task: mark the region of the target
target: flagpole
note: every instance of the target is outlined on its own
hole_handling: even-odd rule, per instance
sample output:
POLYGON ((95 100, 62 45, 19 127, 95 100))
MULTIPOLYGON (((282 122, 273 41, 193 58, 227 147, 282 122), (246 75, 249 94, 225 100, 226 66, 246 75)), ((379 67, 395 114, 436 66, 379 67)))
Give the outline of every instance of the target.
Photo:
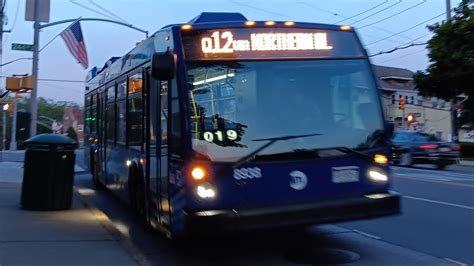
POLYGON ((66 28, 56 35, 47 43, 38 51, 40 52, 44 49, 59 36, 65 31, 70 28, 73 24, 81 20, 82 17, 79 17, 77 20, 72 23, 66 28))

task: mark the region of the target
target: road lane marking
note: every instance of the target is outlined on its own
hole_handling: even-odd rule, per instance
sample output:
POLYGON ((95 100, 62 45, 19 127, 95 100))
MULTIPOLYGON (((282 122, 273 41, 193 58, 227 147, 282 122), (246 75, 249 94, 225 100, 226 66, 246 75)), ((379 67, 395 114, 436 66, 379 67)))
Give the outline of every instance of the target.
POLYGON ((418 181, 423 181, 428 182, 445 184, 455 186, 457 186, 469 188, 474 188, 474 185, 465 184, 453 182, 449 182, 438 180, 431 178, 417 177, 419 178, 413 177, 411 176, 413 175, 408 176, 408 174, 405 178, 405 176, 396 175, 396 177, 404 179, 408 179, 418 181))
POLYGON ((364 236, 374 239, 378 240, 382 239, 382 238, 368 233, 355 229, 352 230, 352 231, 364 236))
POLYGON ((470 210, 474 210, 474 207, 472 207, 464 205, 457 204, 440 201, 433 200, 422 198, 410 196, 404 195, 401 196, 404 198, 405 198, 422 201, 433 203, 435 203, 448 206, 461 208, 470 210))
POLYGON ((460 179, 468 181, 474 181, 474 174, 460 173, 454 172, 444 171, 429 169, 406 168, 405 168, 393 167, 392 166, 393 172, 402 172, 406 173, 415 172, 420 172, 426 174, 433 174, 446 177, 460 179))
POLYGON ((466 265, 468 264, 464 263, 448 258, 444 258, 445 260, 458 265, 463 266, 468 266, 466 265))

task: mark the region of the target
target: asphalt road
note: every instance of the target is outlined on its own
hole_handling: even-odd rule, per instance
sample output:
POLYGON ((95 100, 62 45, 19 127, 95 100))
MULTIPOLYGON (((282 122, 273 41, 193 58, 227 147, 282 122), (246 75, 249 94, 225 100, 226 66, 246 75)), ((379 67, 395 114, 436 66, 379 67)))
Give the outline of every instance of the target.
MULTIPOLYGON (((458 166, 441 171, 424 168, 394 168, 393 189, 405 195, 402 215, 366 221, 342 223, 333 225, 321 225, 299 230, 276 230, 202 239, 194 239, 186 244, 178 247, 171 244, 159 234, 146 229, 134 219, 126 207, 108 192, 94 190, 89 174, 76 175, 76 187, 90 205, 105 213, 125 239, 125 247, 131 247, 135 257, 140 257, 145 265, 265 265, 326 264, 371 265, 456 265, 460 263, 474 264, 474 168, 458 166)), ((77 163, 82 166, 81 153, 79 149, 77 163)))
POLYGON ((404 195, 402 208, 403 215, 370 221, 363 221, 338 224, 343 227, 367 233, 388 242, 452 261, 470 265, 474 265, 474 167, 458 166, 452 166, 443 171, 435 170, 427 166, 408 168, 394 167, 392 171, 393 175, 393 189, 404 195))

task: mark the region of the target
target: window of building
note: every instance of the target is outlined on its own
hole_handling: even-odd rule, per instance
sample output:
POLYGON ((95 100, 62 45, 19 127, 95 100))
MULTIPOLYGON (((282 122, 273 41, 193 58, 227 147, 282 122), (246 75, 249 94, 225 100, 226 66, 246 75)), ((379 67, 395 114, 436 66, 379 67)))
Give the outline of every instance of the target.
POLYGON ((392 94, 391 97, 391 103, 394 104, 395 104, 396 100, 395 98, 395 94, 392 94))

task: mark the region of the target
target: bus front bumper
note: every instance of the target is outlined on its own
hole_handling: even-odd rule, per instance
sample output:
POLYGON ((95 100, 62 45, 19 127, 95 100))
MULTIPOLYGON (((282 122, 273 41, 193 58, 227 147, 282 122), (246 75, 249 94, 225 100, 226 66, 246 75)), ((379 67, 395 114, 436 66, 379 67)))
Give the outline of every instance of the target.
POLYGON ((276 207, 257 209, 235 210, 212 210, 193 212, 186 212, 186 221, 187 227, 190 233, 209 232, 231 232, 264 228, 306 225, 337 222, 341 221, 363 219, 392 215, 400 213, 400 194, 393 192, 384 193, 370 194, 358 197, 338 199, 307 204, 281 207, 276 207))

